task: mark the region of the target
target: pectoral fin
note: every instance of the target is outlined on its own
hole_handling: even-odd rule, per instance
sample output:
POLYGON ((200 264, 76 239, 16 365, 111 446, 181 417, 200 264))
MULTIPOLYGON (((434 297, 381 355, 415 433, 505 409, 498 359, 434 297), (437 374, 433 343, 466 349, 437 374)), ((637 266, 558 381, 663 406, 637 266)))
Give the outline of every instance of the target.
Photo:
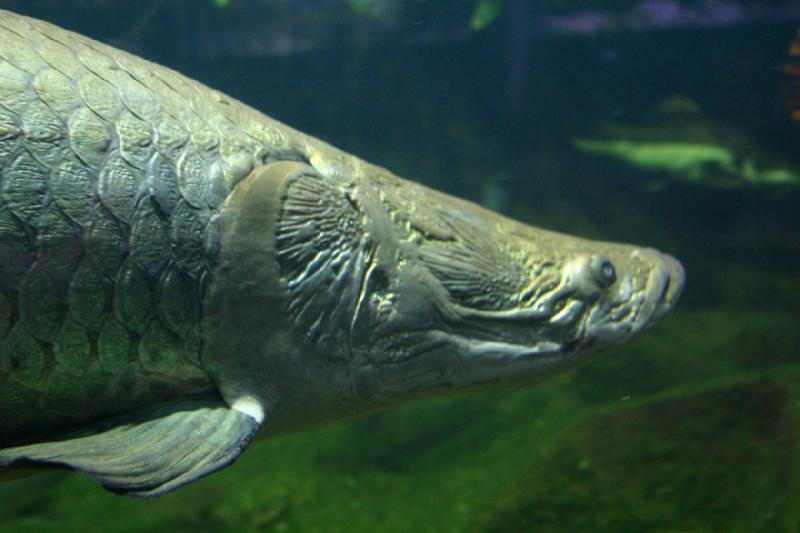
POLYGON ((111 491, 144 498, 159 496, 226 466, 234 461, 256 433, 260 424, 252 416, 231 408, 219 399, 193 399, 170 402, 134 413, 92 433, 72 438, 11 448, 0 449, 0 468, 44 463, 72 468, 94 479, 111 491))

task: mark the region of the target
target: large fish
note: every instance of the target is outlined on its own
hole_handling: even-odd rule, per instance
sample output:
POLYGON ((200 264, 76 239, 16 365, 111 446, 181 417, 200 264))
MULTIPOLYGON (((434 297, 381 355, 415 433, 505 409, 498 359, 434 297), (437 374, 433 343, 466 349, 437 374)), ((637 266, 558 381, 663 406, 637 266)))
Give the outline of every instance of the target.
POLYGON ((525 383, 583 361, 598 349, 629 339, 671 310, 684 283, 680 263, 654 249, 586 240, 533 228, 405 180, 289 128, 236 101, 168 69, 40 21, 0 11, 0 450, 0 469, 16 469, 38 464, 72 467, 117 492, 140 496, 159 495, 231 463, 262 427, 273 433, 302 428, 408 398, 484 385, 525 383))

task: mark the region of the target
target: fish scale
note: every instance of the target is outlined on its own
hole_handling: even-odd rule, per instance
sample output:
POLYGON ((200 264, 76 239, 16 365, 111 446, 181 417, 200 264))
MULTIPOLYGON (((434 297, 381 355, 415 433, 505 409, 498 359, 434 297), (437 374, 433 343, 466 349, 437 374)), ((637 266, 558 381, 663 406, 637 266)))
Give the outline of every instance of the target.
POLYGON ((265 128, 263 119, 253 120, 216 93, 163 68, 115 51, 113 58, 104 45, 29 19, 5 13, 0 20, 0 280, 0 398, 26 401, 0 401, 0 444, 22 435, 49 431, 68 420, 89 419, 154 401, 171 394, 209 390, 210 381, 199 364, 202 279, 206 279, 220 235, 210 222, 234 183, 281 146, 265 146, 284 139, 265 128))

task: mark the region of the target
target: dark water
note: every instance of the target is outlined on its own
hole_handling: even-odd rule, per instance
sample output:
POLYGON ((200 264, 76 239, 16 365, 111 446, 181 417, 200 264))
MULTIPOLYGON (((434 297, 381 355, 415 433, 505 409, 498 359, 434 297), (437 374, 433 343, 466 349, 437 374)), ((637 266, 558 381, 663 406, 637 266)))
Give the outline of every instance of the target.
POLYGON ((46 475, 0 485, 0 530, 157 530, 169 528, 300 531, 797 531, 800 526, 800 185, 717 188, 574 149, 572 139, 591 135, 601 123, 641 124, 664 99, 682 94, 702 110, 696 123, 749 139, 737 156, 763 151, 800 168, 800 123, 793 123, 785 104, 791 79, 783 70, 800 16, 797 3, 589 2, 482 2, 499 14, 481 29, 469 25, 481 2, 467 1, 129 1, 0 1, 0 7, 43 18, 175 68, 300 129, 407 177, 488 205, 529 223, 595 238, 648 244, 680 257, 689 275, 679 308, 646 336, 568 375, 529 389, 427 401, 259 444, 249 449, 235 466, 155 502, 119 499, 76 475, 46 475))

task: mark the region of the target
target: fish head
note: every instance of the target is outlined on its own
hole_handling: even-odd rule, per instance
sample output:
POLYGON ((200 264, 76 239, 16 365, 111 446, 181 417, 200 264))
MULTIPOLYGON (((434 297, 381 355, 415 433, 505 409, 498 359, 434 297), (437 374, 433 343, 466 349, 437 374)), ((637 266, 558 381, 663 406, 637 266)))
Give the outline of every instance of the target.
POLYGON ((212 288, 217 315, 206 322, 214 328, 217 345, 206 344, 205 363, 215 354, 249 354, 233 366, 229 357, 219 359, 216 381, 236 384, 226 395, 235 397, 246 391, 268 406, 275 432, 321 423, 369 409, 417 397, 483 387, 526 384, 589 359, 592 354, 625 341, 648 328, 673 308, 682 290, 684 275, 680 262, 651 248, 589 240, 528 226, 460 199, 403 179, 364 162, 334 165, 324 161, 313 166, 297 162, 272 163, 234 192, 222 216, 221 266, 212 288))
POLYGON ((353 306, 347 340, 356 397, 373 402, 392 402, 403 398, 480 386, 524 384, 587 360, 590 355, 627 340, 648 328, 675 306, 684 284, 684 271, 677 259, 650 248, 588 240, 528 226, 448 195, 399 180, 380 184, 379 200, 366 208, 366 233, 372 237, 359 274, 358 300, 353 306))

